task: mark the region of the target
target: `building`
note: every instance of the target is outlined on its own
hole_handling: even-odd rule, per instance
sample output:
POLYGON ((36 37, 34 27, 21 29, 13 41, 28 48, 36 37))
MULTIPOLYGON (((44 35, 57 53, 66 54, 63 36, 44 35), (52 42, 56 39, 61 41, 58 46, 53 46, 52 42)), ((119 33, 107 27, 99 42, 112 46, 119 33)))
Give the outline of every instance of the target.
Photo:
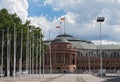
MULTIPOLYGON (((51 51, 51 61, 52 69, 54 73, 62 72, 75 72, 79 73, 88 71, 97 72, 100 68, 100 46, 93 43, 92 42, 78 39, 72 36, 67 34, 62 34, 64 35, 58 35, 55 39, 50 41, 48 40, 45 41, 46 44, 50 46, 51 43, 51 47, 50 47, 46 50, 45 51, 45 70, 49 71, 50 67, 50 49, 51 51)), ((103 45, 101 46, 102 50, 101 54, 102 56, 102 65, 103 69, 105 69, 110 72, 117 72, 115 71, 120 70, 120 45, 103 45)))

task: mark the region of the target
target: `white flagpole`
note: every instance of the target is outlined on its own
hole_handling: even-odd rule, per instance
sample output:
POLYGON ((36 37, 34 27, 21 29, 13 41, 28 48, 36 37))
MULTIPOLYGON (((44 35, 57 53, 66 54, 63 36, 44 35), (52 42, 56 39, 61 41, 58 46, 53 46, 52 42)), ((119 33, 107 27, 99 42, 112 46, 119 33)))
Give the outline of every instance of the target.
POLYGON ((20 63, 19 61, 20 65, 19 69, 20 71, 20 76, 22 73, 22 46, 23 34, 23 30, 21 28, 21 47, 20 51, 21 49, 20 54, 20 63))
POLYGON ((50 78, 52 73, 52 68, 51 55, 51 44, 50 33, 50 29, 49 31, 49 38, 50 44, 49 42, 49 47, 50 59, 50 78))
MULTIPOLYGON (((44 51, 44 39, 43 41, 43 79, 45 77, 44 72, 44 66, 45 62, 44 51)), ((44 36, 44 31, 43 34, 44 36)))
POLYGON ((29 56, 29 60, 30 66, 29 64, 30 75, 31 73, 31 33, 29 37, 30 42, 29 45, 30 45, 29 52, 30 53, 29 56))
POLYGON ((27 30, 27 35, 26 39, 27 37, 26 42, 26 71, 28 74, 28 62, 29 58, 28 60, 29 56, 28 58, 29 50, 29 38, 28 27, 27 30))
POLYGON ((10 38, 9 33, 9 28, 7 28, 7 77, 9 77, 10 73, 10 59, 9 55, 10 55, 9 51, 10 43, 9 36, 10 38))
POLYGON ((29 37, 30 37, 30 46, 29 50, 30 52, 29 51, 30 55, 29 57, 30 57, 29 63, 30 63, 29 67, 30 66, 29 68, 30 72, 31 75, 31 33, 29 37))
MULTIPOLYGON (((4 48, 4 28, 2 31, 2 51, 1 64, 1 74, 3 74, 3 60, 4 48)), ((2 78, 2 75, 1 76, 2 78)))
POLYGON ((37 75, 38 65, 38 35, 37 35, 36 48, 36 73, 37 75))
POLYGON ((65 16, 61 18, 61 23, 64 22, 64 34, 66 34, 66 30, 65 26, 66 20, 65 16))
POLYGON ((39 44, 40 48, 40 52, 39 56, 40 54, 39 59, 39 73, 41 77, 41 39, 42 35, 41 34, 41 30, 40 32, 40 46, 39 44))
POLYGON ((15 79, 16 67, 16 27, 14 25, 14 79, 15 79))
POLYGON ((33 30, 33 34, 32 35, 33 39, 32 44, 32 75, 34 72, 34 28, 33 30))

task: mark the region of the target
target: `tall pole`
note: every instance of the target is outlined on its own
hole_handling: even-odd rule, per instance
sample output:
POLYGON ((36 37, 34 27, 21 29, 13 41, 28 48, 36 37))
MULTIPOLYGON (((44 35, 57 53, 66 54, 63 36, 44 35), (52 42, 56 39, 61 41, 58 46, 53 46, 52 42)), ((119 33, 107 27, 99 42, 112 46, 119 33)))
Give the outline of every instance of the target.
MULTIPOLYGON (((44 66, 45 62, 44 51, 44 39, 43 42, 43 54, 42 52, 43 56, 43 79, 45 77, 44 72, 44 66)), ((44 36, 44 31, 43 34, 44 36)))
POLYGON ((22 42, 23 38, 22 40, 23 36, 23 30, 21 28, 21 43, 20 56, 20 66, 19 68, 20 72, 20 76, 22 73, 22 42))
POLYGON ((15 79, 16 67, 16 27, 14 25, 14 79, 15 79))
POLYGON ((40 47, 39 60, 39 73, 41 76, 41 39, 42 35, 41 34, 41 30, 40 33, 40 43, 39 47, 40 47))
POLYGON ((66 25, 65 27, 66 23, 66 18, 64 16, 64 35, 66 32, 66 25))
POLYGON ((33 39, 32 40, 32 75, 34 72, 34 29, 32 29, 33 33, 32 34, 33 39))
MULTIPOLYGON (((102 43, 101 38, 101 21, 100 24, 100 68, 102 72, 103 67, 102 69, 102 51, 101 47, 102 43)), ((102 73, 101 72, 101 77, 102 77, 102 73)))
POLYGON ((9 77, 10 73, 10 51, 9 53, 10 49, 10 39, 9 30, 9 26, 7 29, 7 77, 9 77))
POLYGON ((102 78, 102 70, 103 72, 102 68, 103 70, 102 63, 102 48, 101 47, 102 43, 101 38, 102 40, 101 35, 102 33, 101 32, 102 28, 101 30, 101 22, 104 22, 104 20, 106 18, 102 17, 98 17, 97 20, 97 22, 100 22, 100 75, 102 78))
POLYGON ((38 71, 38 36, 37 34, 36 45, 36 75, 38 71))
POLYGON ((52 73, 52 68, 51 55, 51 44, 50 33, 50 29, 49 32, 49 40, 50 42, 49 47, 50 59, 50 78, 52 73))
POLYGON ((27 31, 26 44, 26 71, 28 74, 28 66, 29 56, 28 58, 29 50, 29 31, 27 27, 27 31))
POLYGON ((89 73, 89 75, 91 71, 90 66, 90 52, 88 52, 88 61, 89 73))
POLYGON ((61 23, 63 22, 60 22, 60 36, 62 33, 62 28, 61 23))
MULTIPOLYGON (((4 28, 2 31, 2 51, 1 64, 1 74, 3 74, 3 60, 4 48, 4 28)), ((1 76, 2 78, 2 75, 1 76)))
POLYGON ((66 21, 65 17, 62 17, 61 19, 61 23, 64 22, 64 35, 66 30, 65 28, 66 26, 65 27, 66 23, 65 19, 66 21))
POLYGON ((29 59, 29 64, 30 62, 29 67, 30 75, 32 73, 31 70, 31 34, 29 34, 30 36, 29 37, 30 39, 29 46, 30 44, 29 49, 29 54, 30 52, 29 59))

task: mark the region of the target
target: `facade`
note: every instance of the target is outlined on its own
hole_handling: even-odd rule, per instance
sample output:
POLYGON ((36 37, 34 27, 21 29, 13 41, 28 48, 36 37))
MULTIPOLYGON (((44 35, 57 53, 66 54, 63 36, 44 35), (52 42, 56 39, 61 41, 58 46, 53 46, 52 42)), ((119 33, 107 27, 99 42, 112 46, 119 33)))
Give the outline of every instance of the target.
MULTIPOLYGON (((52 68, 54 73, 59 73, 63 72, 65 73, 70 72, 74 72, 76 68, 76 53, 77 55, 76 49, 71 46, 73 45, 66 40, 62 39, 55 39, 51 44, 51 45, 45 52, 45 59, 46 57, 45 64, 45 69, 50 69, 50 49, 51 51, 51 60, 52 68)), ((47 73, 47 70, 46 71, 47 73)))
MULTIPOLYGON (((77 39, 70 35, 65 34, 63 35, 59 35, 53 40, 49 41, 49 40, 44 42, 49 46, 51 41, 51 57, 52 63, 51 61, 52 67, 52 69, 54 73, 57 72, 75 72, 79 73, 88 71, 97 72, 100 68, 100 46, 98 45, 96 45, 89 41, 81 40, 77 39)), ((102 56, 102 68, 105 69, 110 72, 117 72, 115 71, 120 70, 120 45, 103 45, 101 46, 102 50, 101 54, 102 56)), ((45 52, 45 69, 48 70, 50 69, 50 62, 49 64, 50 58, 50 48, 48 48, 45 52)))

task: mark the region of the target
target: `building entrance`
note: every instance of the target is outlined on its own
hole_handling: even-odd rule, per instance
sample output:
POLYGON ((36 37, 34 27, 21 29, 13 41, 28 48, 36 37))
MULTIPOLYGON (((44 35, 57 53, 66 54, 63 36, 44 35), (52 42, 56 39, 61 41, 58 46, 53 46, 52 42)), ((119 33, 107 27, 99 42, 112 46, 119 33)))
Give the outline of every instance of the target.
POLYGON ((56 67, 56 71, 57 73, 61 73, 61 68, 60 67, 56 67))

